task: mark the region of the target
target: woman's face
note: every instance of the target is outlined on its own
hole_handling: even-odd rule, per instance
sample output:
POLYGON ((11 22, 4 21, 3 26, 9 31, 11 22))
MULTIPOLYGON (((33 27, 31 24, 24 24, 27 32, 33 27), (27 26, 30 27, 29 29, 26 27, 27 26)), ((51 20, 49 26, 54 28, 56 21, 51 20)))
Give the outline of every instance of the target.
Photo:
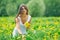
POLYGON ((23 14, 26 14, 27 11, 26 10, 23 6, 21 9, 21 10, 23 14))

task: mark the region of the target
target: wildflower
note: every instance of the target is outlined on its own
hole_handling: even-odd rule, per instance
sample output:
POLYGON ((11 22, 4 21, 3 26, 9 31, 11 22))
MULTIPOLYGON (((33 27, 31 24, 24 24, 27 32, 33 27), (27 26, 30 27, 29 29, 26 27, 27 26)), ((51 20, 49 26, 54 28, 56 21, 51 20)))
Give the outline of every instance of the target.
POLYGON ((45 33, 48 33, 46 34, 50 36, 51 31, 50 33, 50 31, 45 33))
POLYGON ((46 36, 44 36, 43 40, 46 40, 46 36))
POLYGON ((58 25, 60 23, 58 22, 54 22, 55 25, 58 25))
POLYGON ((38 30, 41 30, 42 28, 41 24, 38 28, 38 30))
POLYGON ((34 31, 34 28, 31 28, 32 31, 34 31))
POLYGON ((56 32, 53 37, 55 39, 53 40, 58 40, 57 37, 58 39, 58 34, 56 32))
POLYGON ((47 20, 46 23, 47 25, 51 23, 47 20))
POLYGON ((52 30, 53 30, 56 28, 54 27, 49 28, 52 30))

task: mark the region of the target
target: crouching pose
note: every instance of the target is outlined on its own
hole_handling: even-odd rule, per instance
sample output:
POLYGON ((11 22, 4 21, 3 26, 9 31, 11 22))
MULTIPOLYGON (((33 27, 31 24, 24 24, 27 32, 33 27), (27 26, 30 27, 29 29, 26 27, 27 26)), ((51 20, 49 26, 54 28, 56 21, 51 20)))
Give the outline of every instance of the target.
POLYGON ((28 13, 28 9, 27 9, 26 5, 22 4, 19 8, 18 14, 15 19, 16 25, 13 31, 13 36, 14 38, 17 34, 21 34, 22 36, 22 40, 26 40, 25 35, 27 34, 26 30, 30 27, 31 17, 28 13))

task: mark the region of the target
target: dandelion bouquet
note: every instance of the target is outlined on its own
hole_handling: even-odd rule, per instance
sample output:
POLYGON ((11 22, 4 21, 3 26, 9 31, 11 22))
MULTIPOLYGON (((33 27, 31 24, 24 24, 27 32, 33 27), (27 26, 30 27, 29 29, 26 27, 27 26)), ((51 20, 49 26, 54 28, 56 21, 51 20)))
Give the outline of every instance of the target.
POLYGON ((27 28, 31 27, 30 26, 30 23, 29 22, 25 22, 24 26, 27 28))

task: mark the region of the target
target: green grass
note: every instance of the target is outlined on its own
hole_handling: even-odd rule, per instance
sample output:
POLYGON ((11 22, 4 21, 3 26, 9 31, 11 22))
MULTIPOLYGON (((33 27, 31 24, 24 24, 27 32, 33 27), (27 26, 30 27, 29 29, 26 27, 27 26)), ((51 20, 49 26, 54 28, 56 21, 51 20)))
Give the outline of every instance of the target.
MULTIPOLYGON (((31 24, 30 30, 29 28, 27 31, 28 34, 26 36, 26 40, 60 40, 60 17, 32 17, 31 24)), ((21 36, 17 36, 16 38, 12 38, 12 33, 15 26, 15 22, 14 17, 0 17, 0 40, 17 40, 21 39, 21 36), (20 38, 19 39, 19 37, 20 37, 20 38)))

